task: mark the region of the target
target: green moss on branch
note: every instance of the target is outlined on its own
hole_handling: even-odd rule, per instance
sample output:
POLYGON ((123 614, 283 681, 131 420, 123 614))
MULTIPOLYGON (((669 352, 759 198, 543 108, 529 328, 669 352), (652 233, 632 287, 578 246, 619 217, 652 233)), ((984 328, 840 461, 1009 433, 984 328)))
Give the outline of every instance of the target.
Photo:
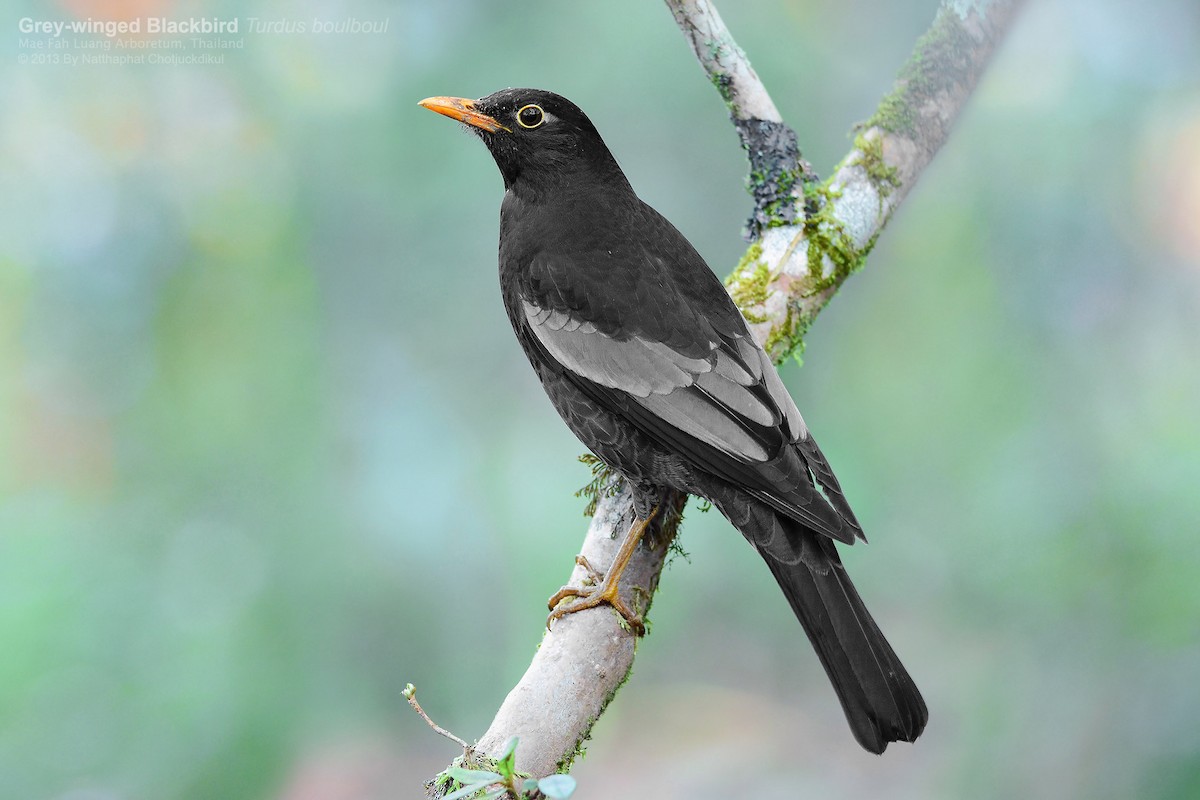
POLYGON ((881 201, 891 195, 894 190, 900 188, 901 184, 899 169, 886 163, 883 156, 883 135, 868 136, 860 133, 855 137, 854 146, 860 155, 854 163, 864 168, 870 181, 880 195, 881 201))
POLYGON ((767 318, 760 310, 770 296, 772 276, 770 268, 762 258, 762 245, 756 242, 749 247, 725 282, 730 295, 748 322, 755 324, 766 322, 767 318))
POLYGON ((922 120, 920 109, 926 99, 954 89, 964 76, 971 73, 977 43, 965 27, 958 12, 945 5, 939 11, 930 29, 917 41, 913 54, 900 71, 894 88, 880 103, 874 115, 863 124, 864 129, 874 127, 915 139, 922 120))

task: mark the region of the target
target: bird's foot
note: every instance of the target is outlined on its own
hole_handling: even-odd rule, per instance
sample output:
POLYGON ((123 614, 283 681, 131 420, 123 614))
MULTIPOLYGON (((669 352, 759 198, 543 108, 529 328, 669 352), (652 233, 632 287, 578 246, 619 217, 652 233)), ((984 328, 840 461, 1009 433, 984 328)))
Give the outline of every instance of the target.
POLYGON ((594 586, 581 588, 572 586, 564 586, 549 599, 548 606, 551 610, 546 623, 548 629, 554 620, 573 613, 607 603, 621 615, 628 624, 633 633, 638 636, 644 635, 645 629, 641 616, 633 611, 619 596, 618 580, 601 576, 588 562, 581 554, 575 562, 587 570, 594 586), (559 605, 569 598, 578 598, 568 604, 559 605))
POLYGON ((585 588, 564 586, 550 598, 548 605, 551 610, 546 623, 548 629, 554 620, 566 615, 606 603, 616 610, 625 620, 633 633, 638 636, 644 635, 645 629, 641 616, 633 611, 620 597, 618 589, 620 578, 649 525, 658 513, 658 507, 653 507, 644 518, 636 517, 603 579, 581 554, 575 562, 587 570, 596 585, 585 588), (579 598, 568 605, 560 606, 561 601, 571 597, 579 598))

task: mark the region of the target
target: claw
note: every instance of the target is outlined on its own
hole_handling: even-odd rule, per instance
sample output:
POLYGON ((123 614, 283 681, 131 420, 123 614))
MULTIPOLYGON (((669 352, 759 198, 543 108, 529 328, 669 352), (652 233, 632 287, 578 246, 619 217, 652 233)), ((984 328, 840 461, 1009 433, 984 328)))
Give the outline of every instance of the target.
POLYGON ((565 585, 549 599, 548 606, 551 610, 546 623, 548 629, 555 619, 606 603, 616 610, 626 621, 636 636, 644 636, 645 628, 641 616, 633 611, 619 596, 619 580, 629 560, 650 523, 657 514, 658 509, 654 508, 645 520, 635 520, 624 540, 607 574, 602 577, 582 555, 576 556, 576 564, 584 568, 595 586, 582 588, 565 585), (568 598, 579 598, 567 605, 559 605, 568 598))
POLYGON ((550 598, 548 605, 551 610, 546 623, 548 630, 553 621, 566 615, 607 603, 625 619, 636 636, 644 635, 645 629, 641 616, 635 612, 620 598, 616 583, 604 580, 599 586, 584 588, 564 586, 550 598), (559 605, 569 598, 579 598, 573 602, 559 605))
POLYGON ((579 566, 583 567, 587 573, 586 581, 590 582, 593 585, 599 585, 604 579, 603 573, 593 567, 584 555, 580 554, 576 556, 575 563, 579 566))

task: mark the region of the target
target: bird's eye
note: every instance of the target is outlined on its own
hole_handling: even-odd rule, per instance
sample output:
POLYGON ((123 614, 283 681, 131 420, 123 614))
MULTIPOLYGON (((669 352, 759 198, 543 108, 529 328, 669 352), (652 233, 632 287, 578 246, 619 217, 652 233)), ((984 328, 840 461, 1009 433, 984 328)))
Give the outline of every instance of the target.
POLYGON ((545 119, 543 109, 535 104, 527 104, 518 110, 517 115, 517 120, 520 125, 525 128, 530 129, 536 128, 543 124, 545 119))

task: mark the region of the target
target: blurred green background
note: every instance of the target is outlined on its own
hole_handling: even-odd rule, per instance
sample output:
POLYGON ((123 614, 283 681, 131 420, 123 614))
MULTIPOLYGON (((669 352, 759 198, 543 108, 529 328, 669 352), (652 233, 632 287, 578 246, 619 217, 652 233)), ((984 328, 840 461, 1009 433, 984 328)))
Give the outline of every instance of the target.
MULTIPOLYGON (((480 734, 538 645, 546 598, 564 581, 583 531, 581 447, 555 416, 511 336, 498 296, 495 253, 501 181, 483 146, 415 103, 429 94, 482 95, 511 84, 557 89, 588 110, 642 196, 673 220, 723 276, 742 253, 745 162, 723 108, 661 3, 275 1, 18 2, 5 5, 0 72, 0 798, 84 800, 243 798, 334 800, 419 797, 421 783, 456 754, 408 709, 399 691, 410 680, 433 718, 468 739, 480 734), (22 64, 18 20, 140 17, 240 16, 242 47, 215 65, 22 64), (387 21, 386 33, 249 33, 247 18, 387 21)), ((812 329, 803 369, 788 365, 783 375, 839 474, 873 543, 844 555, 864 596, 927 696, 932 720, 922 740, 875 758, 858 749, 806 640, 760 561, 718 514, 690 511, 681 541, 692 557, 668 568, 634 672, 575 771, 580 797, 731 798, 1194 798, 1200 793, 1200 10, 1195 0, 1033 0, 946 145, 857 275, 812 329)), ((850 125, 869 116, 935 11, 935 0, 724 2, 721 10, 822 175, 847 151, 850 125)))

